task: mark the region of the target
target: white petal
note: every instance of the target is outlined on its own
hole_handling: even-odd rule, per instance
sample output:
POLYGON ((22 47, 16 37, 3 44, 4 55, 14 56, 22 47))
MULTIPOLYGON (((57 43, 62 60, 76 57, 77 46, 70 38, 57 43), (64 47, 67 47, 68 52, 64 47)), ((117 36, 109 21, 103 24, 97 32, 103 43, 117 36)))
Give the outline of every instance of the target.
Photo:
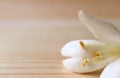
POLYGON ((120 57, 119 59, 113 62, 108 65, 107 66, 103 71, 100 77, 101 78, 120 78, 120 57))
POLYGON ((107 65, 109 63, 117 58, 120 53, 119 51, 120 51, 118 47, 115 47, 101 42, 93 40, 74 40, 76 41, 72 41, 68 43, 63 47, 61 51, 62 55, 72 57, 74 58, 67 59, 63 61, 63 65, 66 66, 64 67, 71 71, 80 73, 84 73, 96 71, 101 69, 107 65), (101 56, 102 56, 100 59, 96 60, 94 59, 93 52, 94 52, 97 51, 101 52, 101 56), (85 66, 81 65, 83 64, 83 60, 86 58, 87 58, 91 61, 85 66), (87 49, 83 49, 80 44, 79 42, 81 41, 85 44, 86 48, 87 49))
MULTIPOLYGON (((112 58, 110 59, 99 62, 90 61, 86 66, 84 66, 82 65, 83 59, 84 58, 70 58, 63 61, 63 63, 64 67, 69 70, 73 72, 82 73, 86 73, 95 71, 99 70, 103 68, 112 60, 114 60, 112 58)), ((108 78, 108 77, 107 76, 107 78, 108 78)))
POLYGON ((90 17, 86 15, 81 11, 79 13, 79 17, 82 23, 86 25, 85 26, 89 28, 91 32, 95 35, 96 38, 103 41, 113 45, 118 46, 120 47, 120 33, 113 24, 110 23, 96 18, 94 17, 95 18, 91 17, 90 17))
POLYGON ((69 42, 61 49, 61 53, 63 56, 76 57, 80 56, 81 57, 87 56, 88 52, 85 52, 87 51, 80 46, 80 41, 82 41, 85 45, 86 47, 90 45, 99 44, 103 44, 101 42, 94 40, 76 40, 74 41, 69 42))

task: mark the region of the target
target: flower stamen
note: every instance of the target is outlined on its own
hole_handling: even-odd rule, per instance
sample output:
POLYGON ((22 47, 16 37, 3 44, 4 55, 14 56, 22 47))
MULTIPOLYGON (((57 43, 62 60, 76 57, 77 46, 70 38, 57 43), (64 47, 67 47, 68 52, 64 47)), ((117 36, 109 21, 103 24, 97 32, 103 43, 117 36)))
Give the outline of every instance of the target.
POLYGON ((82 65, 85 66, 87 65, 90 60, 88 58, 84 58, 83 61, 82 65))
POLYGON ((86 47, 84 43, 82 42, 84 41, 80 41, 80 44, 83 49, 87 48, 86 47))
POLYGON ((102 52, 100 51, 96 51, 92 53, 95 60, 97 60, 103 57, 102 54, 102 52))

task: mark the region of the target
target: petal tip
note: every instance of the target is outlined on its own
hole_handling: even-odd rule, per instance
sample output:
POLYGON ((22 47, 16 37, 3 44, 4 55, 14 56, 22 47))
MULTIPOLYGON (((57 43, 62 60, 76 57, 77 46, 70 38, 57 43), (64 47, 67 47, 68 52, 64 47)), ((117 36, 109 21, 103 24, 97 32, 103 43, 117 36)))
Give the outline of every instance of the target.
POLYGON ((79 12, 79 15, 82 15, 83 13, 83 11, 81 9, 79 12))
POLYGON ((63 46, 61 50, 61 55, 63 55, 64 57, 65 53, 64 48, 63 46))
POLYGON ((79 18, 81 18, 84 14, 84 13, 81 9, 78 13, 79 18))

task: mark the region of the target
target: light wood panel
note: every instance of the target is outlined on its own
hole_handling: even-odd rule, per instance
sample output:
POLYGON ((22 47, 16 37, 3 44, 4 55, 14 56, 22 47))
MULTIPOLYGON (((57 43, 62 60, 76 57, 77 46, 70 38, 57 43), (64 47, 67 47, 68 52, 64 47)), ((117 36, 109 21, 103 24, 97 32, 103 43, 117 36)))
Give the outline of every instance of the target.
POLYGON ((120 29, 119 19, 120 17, 120 4, 119 6, 120 2, 119 0, 88 0, 0 0, 0 78, 99 78, 100 72, 101 71, 89 74, 79 74, 71 72, 67 70, 63 67, 62 62, 65 58, 61 56, 60 51, 63 45, 69 41, 73 40, 84 39, 95 39, 95 38, 91 33, 79 20, 77 14, 78 10, 80 9, 84 10, 87 14, 96 16, 106 20, 111 21, 120 29))
POLYGON ((77 12, 81 9, 83 10, 90 15, 98 16, 99 17, 112 19, 115 18, 119 18, 120 16, 120 1, 118 0, 0 0, 0 18, 3 19, 78 19, 77 14, 77 12))

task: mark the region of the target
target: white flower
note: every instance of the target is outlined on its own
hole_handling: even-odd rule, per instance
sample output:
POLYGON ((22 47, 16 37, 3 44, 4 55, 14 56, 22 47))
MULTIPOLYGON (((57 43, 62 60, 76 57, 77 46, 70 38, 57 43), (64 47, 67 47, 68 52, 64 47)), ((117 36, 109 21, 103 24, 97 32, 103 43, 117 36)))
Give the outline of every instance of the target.
POLYGON ((70 58, 64 60, 63 63, 64 67, 71 71, 79 73, 86 73, 90 72, 97 71, 106 67, 103 71, 103 72, 100 77, 103 78, 120 78, 120 69, 119 67, 120 63, 120 59, 118 59, 120 56, 120 33, 111 23, 98 19, 94 17, 87 16, 81 11, 80 10, 79 15, 80 19, 83 24, 90 29, 90 30, 95 36, 100 41, 94 40, 78 40, 72 41, 66 44, 61 50, 62 55, 70 58), (116 60, 117 59, 119 60, 116 60))

